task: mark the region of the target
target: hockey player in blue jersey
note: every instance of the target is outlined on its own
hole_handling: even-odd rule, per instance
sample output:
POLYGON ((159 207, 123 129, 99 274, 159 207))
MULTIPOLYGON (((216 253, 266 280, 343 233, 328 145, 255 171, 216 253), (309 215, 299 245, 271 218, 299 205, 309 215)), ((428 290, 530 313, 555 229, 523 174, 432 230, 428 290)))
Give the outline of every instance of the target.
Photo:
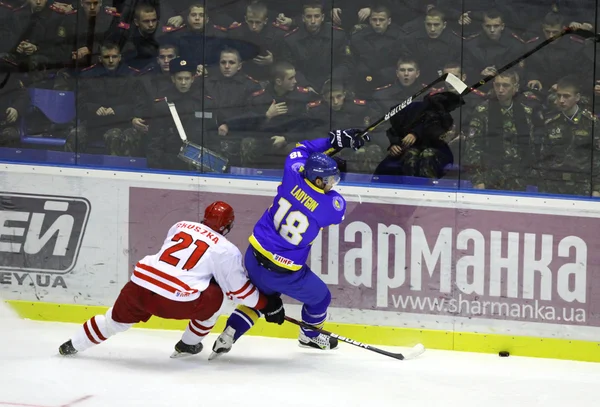
MULTIPOLYGON (((284 294, 303 303, 302 319, 305 323, 321 328, 327 317, 327 311, 332 296, 327 286, 306 264, 312 243, 322 229, 343 222, 347 203, 342 196, 331 188, 339 182, 340 176, 336 161, 323 153, 333 147, 337 149, 350 148, 357 150, 370 140, 368 136, 361 138, 359 128, 331 131, 328 137, 299 143, 286 159, 282 181, 272 204, 255 225, 244 260, 250 280, 265 295, 284 294)), ((223 332, 215 342, 209 360, 229 351, 235 341, 252 327, 261 314, 246 306, 238 306, 230 316, 223 332)), ((321 334, 313 330, 301 328, 299 336, 300 346, 326 350, 337 348, 338 340, 321 334)), ((283 324, 285 315, 283 307, 264 316, 267 321, 283 324)))

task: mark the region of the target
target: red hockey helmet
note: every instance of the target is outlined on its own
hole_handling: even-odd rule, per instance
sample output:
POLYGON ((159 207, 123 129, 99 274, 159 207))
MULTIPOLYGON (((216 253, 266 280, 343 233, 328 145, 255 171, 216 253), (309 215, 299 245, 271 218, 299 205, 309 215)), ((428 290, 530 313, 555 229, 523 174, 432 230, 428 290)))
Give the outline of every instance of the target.
POLYGON ((204 217, 202 223, 206 225, 215 231, 224 235, 231 230, 235 217, 233 208, 228 204, 222 201, 216 201, 209 205, 205 210, 204 217))

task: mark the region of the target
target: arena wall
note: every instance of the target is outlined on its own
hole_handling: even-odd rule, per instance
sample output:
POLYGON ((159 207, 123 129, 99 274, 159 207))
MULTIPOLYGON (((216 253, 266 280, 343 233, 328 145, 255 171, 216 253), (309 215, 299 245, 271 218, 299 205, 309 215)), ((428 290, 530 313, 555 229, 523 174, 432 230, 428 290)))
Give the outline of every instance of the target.
MULTIPOLYGON (((514 355, 600 361, 600 239, 600 205, 592 201, 457 191, 387 188, 341 185, 337 188, 349 201, 344 224, 325 230, 313 244, 309 265, 329 284, 333 299, 328 330, 374 345, 411 346, 420 341, 428 348, 480 352, 508 351, 514 355)), ((137 172, 5 164, 0 165, 0 294, 26 319, 80 323, 111 306, 137 260, 159 248, 170 225, 181 220, 198 220, 205 206, 217 198, 230 202, 236 210, 236 225, 229 238, 244 252, 253 225, 270 203, 278 182, 253 179, 196 177, 137 172)), ((250 333, 257 335, 292 338, 297 335, 297 326, 259 323, 250 333)), ((184 330, 186 321, 166 321, 154 318, 139 327, 184 330)), ((286 308, 291 316, 300 317, 299 304, 289 301, 286 308)), ((223 317, 214 331, 219 332, 223 326, 223 317)))

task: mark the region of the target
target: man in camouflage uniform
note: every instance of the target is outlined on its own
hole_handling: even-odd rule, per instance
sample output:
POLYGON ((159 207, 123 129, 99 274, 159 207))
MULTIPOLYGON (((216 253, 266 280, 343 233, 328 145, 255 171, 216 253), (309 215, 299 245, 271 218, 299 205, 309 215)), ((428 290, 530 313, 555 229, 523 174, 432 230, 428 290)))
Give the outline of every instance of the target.
POLYGON ((519 75, 514 71, 509 71, 496 76, 493 83, 495 96, 477 106, 470 122, 470 128, 468 137, 465 143, 464 168, 469 174, 475 188, 524 191, 528 185, 536 182, 532 169, 534 158, 534 146, 535 132, 542 126, 542 118, 539 110, 533 108, 530 102, 522 96, 517 96, 519 85, 519 75))
POLYGON ((67 139, 65 146, 66 151, 125 156, 140 156, 140 135, 133 130, 131 123, 133 116, 133 82, 132 75, 138 71, 121 62, 121 55, 117 44, 111 43, 105 43, 101 49, 101 63, 85 69, 79 74, 78 110, 82 123, 71 131, 67 139))
POLYGON ((585 196, 600 196, 600 144, 593 137, 594 126, 598 124, 597 118, 589 111, 580 106, 581 89, 575 77, 568 76, 558 80, 555 103, 556 111, 545 120, 545 135, 542 141, 540 160, 538 164, 543 186, 542 192, 557 194, 567 194, 585 196))
MULTIPOLYGON (((334 129, 346 127, 351 128, 366 128, 377 120, 380 116, 376 109, 367 101, 360 99, 354 98, 342 83, 333 83, 327 82, 322 90, 323 99, 308 103, 308 118, 315 123, 316 128, 313 132, 316 138, 334 129)), ((371 138, 373 142, 357 151, 346 149, 341 151, 339 157, 346 161, 348 172, 363 173, 372 173, 384 156, 383 150, 388 147, 383 134, 371 138)))

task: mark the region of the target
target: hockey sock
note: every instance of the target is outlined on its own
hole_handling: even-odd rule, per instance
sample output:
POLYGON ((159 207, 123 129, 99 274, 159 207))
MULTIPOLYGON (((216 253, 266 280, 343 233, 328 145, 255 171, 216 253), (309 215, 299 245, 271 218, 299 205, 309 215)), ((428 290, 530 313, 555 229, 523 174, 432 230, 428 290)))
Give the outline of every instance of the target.
MULTIPOLYGON (((319 303, 314 305, 310 305, 304 304, 302 308, 302 321, 306 323, 317 327, 322 328, 327 317, 327 309, 331 301, 331 295, 328 290, 326 297, 319 303)), ((320 334, 314 330, 301 328, 302 332, 308 337, 316 337, 320 334)))
POLYGON ((210 321, 209 322, 193 320, 190 321, 186 329, 181 338, 184 344, 191 345, 196 345, 202 341, 206 335, 210 332, 214 325, 214 323, 210 321))
POLYGON ((105 341, 110 337, 118 333, 123 332, 130 328, 135 324, 118 323, 112 319, 112 306, 106 313, 105 315, 96 315, 84 323, 72 338, 73 347, 80 352, 105 341))
POLYGON ((238 339, 254 325, 260 316, 260 314, 257 310, 247 307, 243 305, 238 305, 227 320, 227 326, 231 326, 235 330, 234 341, 238 339))

